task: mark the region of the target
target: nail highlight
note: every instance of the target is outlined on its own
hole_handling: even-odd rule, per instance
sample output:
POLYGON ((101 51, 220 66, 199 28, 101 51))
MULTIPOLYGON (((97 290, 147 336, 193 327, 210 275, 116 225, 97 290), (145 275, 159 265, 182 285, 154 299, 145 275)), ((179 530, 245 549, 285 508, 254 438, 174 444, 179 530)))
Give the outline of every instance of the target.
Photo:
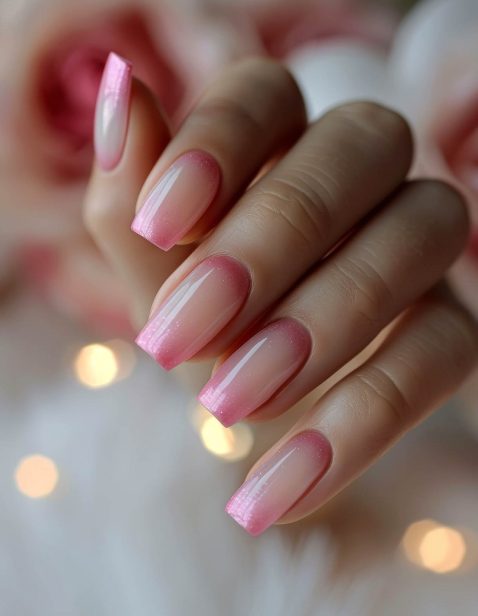
POLYGON ((258 535, 280 519, 327 471, 332 460, 332 449, 328 440, 319 431, 309 430, 300 433, 293 437, 276 452, 244 483, 228 502, 226 512, 249 533, 254 536, 258 535))
POLYGON ((227 256, 212 256, 201 262, 184 280, 159 308, 137 337, 136 342, 143 350, 149 354, 164 368, 168 370, 193 357, 227 325, 243 306, 250 292, 251 282, 248 270, 236 260, 227 256))
POLYGON ((132 64, 114 53, 110 53, 105 66, 98 94, 95 115, 94 140, 96 157, 100 167, 106 171, 114 169, 121 159, 123 152, 128 127, 131 85, 132 79, 132 64))
POLYGON ((233 353, 218 369, 199 394, 199 400, 224 426, 228 427, 250 414, 266 402, 289 380, 299 372, 310 354, 311 346, 311 338, 304 326, 290 318, 284 318, 272 323, 259 332, 233 353))
POLYGON ((132 224, 132 230, 163 250, 168 250, 180 241, 201 217, 211 204, 216 196, 221 182, 221 173, 218 163, 209 153, 194 150, 184 154, 172 164, 146 198, 144 203, 138 212, 132 224))

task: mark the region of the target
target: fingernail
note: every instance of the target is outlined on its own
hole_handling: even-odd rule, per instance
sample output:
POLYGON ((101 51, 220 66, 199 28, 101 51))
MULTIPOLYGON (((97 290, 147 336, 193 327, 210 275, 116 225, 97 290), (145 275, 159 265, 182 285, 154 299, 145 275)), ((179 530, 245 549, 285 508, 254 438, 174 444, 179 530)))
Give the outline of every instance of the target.
POLYGON ((190 151, 180 157, 172 164, 149 194, 141 208, 138 212, 132 224, 132 230, 163 250, 168 250, 181 240, 200 218, 212 203, 218 191, 221 180, 221 173, 218 163, 211 155, 201 151, 190 151))
POLYGON ((288 317, 270 324, 250 339, 227 359, 203 388, 199 395, 200 402, 226 427, 230 426, 256 410, 267 401, 289 380, 300 370, 310 353, 311 339, 307 330, 298 322, 288 317))
POLYGON ((316 484, 329 468, 332 458, 332 449, 328 440, 319 431, 309 430, 298 434, 289 440, 244 483, 228 502, 226 512, 240 525, 253 536, 259 535, 278 520, 316 484))
POLYGON ((140 333, 136 341, 139 346, 150 355, 162 366, 168 370, 191 358, 216 336, 239 311, 247 299, 251 287, 250 275, 246 268, 235 259, 225 256, 212 256, 200 263, 185 279, 162 305, 140 333))
POLYGON ((95 121, 94 140, 96 157, 100 167, 106 171, 114 169, 122 157, 128 124, 132 73, 132 64, 114 53, 110 53, 105 66, 98 94, 95 115, 95 121))

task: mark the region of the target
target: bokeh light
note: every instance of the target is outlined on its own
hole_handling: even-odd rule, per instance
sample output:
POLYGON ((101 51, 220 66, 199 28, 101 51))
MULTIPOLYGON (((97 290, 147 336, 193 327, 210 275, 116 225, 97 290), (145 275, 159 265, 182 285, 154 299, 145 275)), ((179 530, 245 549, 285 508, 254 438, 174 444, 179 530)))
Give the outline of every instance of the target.
POLYGON ((119 374, 120 369, 118 360, 114 351, 108 345, 96 343, 83 347, 78 353, 74 361, 74 370, 76 377, 80 383, 90 388, 95 389, 108 386, 116 380, 119 374))
POLYGON ((467 552, 467 547, 463 534, 456 529, 442 525, 432 520, 421 520, 410 525, 402 538, 402 547, 408 560, 420 567, 438 574, 450 573, 459 569, 464 562, 467 552))
POLYGON ((466 554, 466 547, 464 539, 461 533, 454 529, 446 527, 438 527, 427 532, 423 538, 420 545, 419 550, 423 565, 426 568, 437 573, 445 573, 453 571, 459 568, 463 561, 466 554))
POLYGON ((18 489, 21 493, 33 499, 43 498, 51 494, 54 490, 58 482, 59 476, 58 470, 53 460, 43 455, 36 454, 24 458, 20 461, 15 471, 15 482, 18 489))
POLYGON ((194 410, 192 418, 193 424, 198 432, 204 447, 212 454, 226 461, 236 461, 245 458, 251 452, 254 441, 252 430, 247 424, 238 424, 230 428, 226 428, 218 421, 201 405, 197 405, 194 410))

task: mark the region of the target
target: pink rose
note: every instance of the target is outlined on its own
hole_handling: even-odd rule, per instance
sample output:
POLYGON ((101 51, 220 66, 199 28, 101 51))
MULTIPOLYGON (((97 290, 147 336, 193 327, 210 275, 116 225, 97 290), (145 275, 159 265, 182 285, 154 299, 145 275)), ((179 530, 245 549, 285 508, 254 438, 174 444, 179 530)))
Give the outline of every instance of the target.
POLYGON ((174 122, 178 121, 210 77, 218 68, 245 53, 259 49, 245 21, 240 17, 234 22, 220 13, 211 17, 203 11, 192 12, 174 8, 174 3, 145 1, 131 3, 85 0, 77 5, 56 1, 24 4, 22 9, 9 14, 5 5, 0 6, 0 22, 7 26, 0 62, 0 127, 2 131, 0 146, 0 203, 2 222, 0 241, 23 253, 50 256, 36 263, 33 259, 22 259, 20 263, 28 265, 28 279, 34 278, 45 294, 71 314, 71 307, 76 304, 76 315, 90 322, 125 322, 125 318, 102 318, 118 312, 120 289, 108 268, 103 264, 104 279, 111 277, 110 285, 97 284, 99 256, 82 225, 81 206, 92 159, 92 125, 97 91, 104 63, 109 51, 113 50, 132 60, 135 74, 151 87, 174 122), (85 267, 76 267, 83 253, 85 267), (57 301, 62 291, 65 297, 62 303, 57 301), (75 277, 67 276, 74 268, 75 277))
POLYGON ((365 10, 358 0, 243 0, 233 3, 208 0, 187 2, 142 0, 126 3, 116 0, 85 0, 77 4, 48 0, 35 4, 31 0, 7 15, 5 4, 0 10, 0 22, 5 24, 4 48, 0 57, 1 92, 0 97, 0 171, 2 227, 0 240, 20 249, 24 270, 46 297, 69 314, 92 323, 124 323, 120 287, 87 236, 81 221, 81 205, 92 158, 92 126, 97 90, 106 56, 111 49, 132 60, 135 74, 152 88, 175 124, 179 122, 205 84, 219 68, 242 55, 264 53, 283 57, 304 46, 327 38, 349 36, 384 45, 390 38, 394 23, 389 12, 365 10), (100 271, 104 283, 97 284, 100 271))
MULTIPOLYGON (((11 233, 21 239, 61 238, 80 229, 80 207, 84 186, 92 160, 92 123, 97 90, 105 58, 112 49, 132 60, 136 75, 151 87, 171 117, 180 117, 209 77, 218 67, 253 48, 247 33, 226 40, 211 36, 211 25, 205 17, 174 9, 166 3, 135 2, 128 6, 118 1, 101 3, 85 0, 78 6, 58 2, 42 2, 17 15, 21 23, 11 24, 1 59, 2 90, 0 101, 0 125, 3 137, 0 146, 0 179, 2 190, 0 201, 3 219, 11 233), (48 19, 39 19, 39 10, 48 14, 48 19)), ((220 31, 220 19, 213 22, 220 31)))

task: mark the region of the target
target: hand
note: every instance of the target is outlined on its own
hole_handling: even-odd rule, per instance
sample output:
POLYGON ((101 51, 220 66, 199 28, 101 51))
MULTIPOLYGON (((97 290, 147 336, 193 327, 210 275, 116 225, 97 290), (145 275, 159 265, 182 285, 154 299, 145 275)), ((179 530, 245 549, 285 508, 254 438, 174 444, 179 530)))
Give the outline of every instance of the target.
POLYGON ((138 344, 167 370, 191 359, 219 358, 214 375, 201 391, 200 400, 226 427, 243 419, 266 420, 278 416, 339 370, 381 334, 380 342, 364 362, 340 379, 256 465, 226 508, 231 516, 255 536, 275 522, 291 522, 311 513, 367 468, 401 436, 453 393, 472 369, 478 357, 478 326, 447 289, 442 277, 465 246, 469 227, 466 206, 458 192, 441 182, 406 180, 413 152, 410 131, 401 116, 373 103, 351 103, 331 111, 308 127, 302 98, 292 78, 282 66, 267 60, 250 60, 231 66, 207 91, 171 140, 165 119, 148 90, 134 79, 130 96, 130 67, 113 55, 107 65, 98 106, 96 132, 97 159, 86 201, 86 220, 92 234, 128 285, 136 322, 143 325, 152 303, 149 321, 138 336, 138 344))

